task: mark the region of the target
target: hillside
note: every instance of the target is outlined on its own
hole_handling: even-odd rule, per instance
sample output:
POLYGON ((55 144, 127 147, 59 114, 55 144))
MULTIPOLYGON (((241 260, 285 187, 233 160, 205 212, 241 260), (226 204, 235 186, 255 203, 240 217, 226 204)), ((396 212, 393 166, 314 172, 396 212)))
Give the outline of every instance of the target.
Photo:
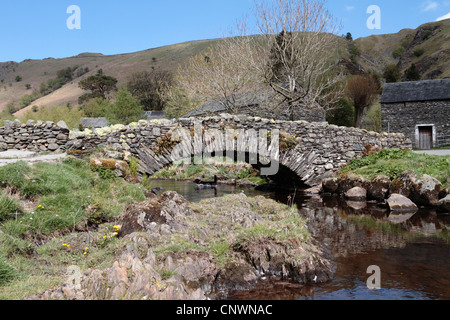
POLYGON ((414 63, 417 67, 424 80, 450 77, 450 19, 429 23, 420 26, 416 29, 404 29, 395 34, 377 35, 356 39, 355 43, 362 53, 357 62, 365 69, 373 69, 380 73, 382 73, 386 65, 393 64, 397 64, 402 73, 414 63), (393 58, 393 51, 402 47, 404 48, 403 52, 399 58, 393 58))
MULTIPOLYGON (((33 90, 39 89, 41 83, 55 78, 58 70, 70 67, 89 68, 89 72, 67 84, 61 88, 46 96, 34 101, 32 105, 46 106, 70 103, 75 106, 82 92, 78 87, 78 82, 83 78, 96 73, 98 69, 103 69, 104 73, 115 77, 119 80, 118 87, 125 85, 129 76, 138 71, 154 68, 173 71, 187 58, 203 50, 216 40, 202 40, 177 44, 169 46, 151 49, 134 53, 105 56, 101 54, 85 53, 72 57, 62 59, 26 60, 20 63, 12 62, 0 63, 0 86, 0 111, 4 109, 9 103, 13 103, 17 106, 21 97, 26 94, 31 94, 33 90), (23 79, 19 82, 14 81, 17 76, 23 79), (30 84, 31 88, 27 89, 25 84, 30 84)), ((18 116, 26 109, 22 109, 18 116)))
MULTIPOLYGON (((12 103, 17 107, 21 97, 39 89, 40 84, 50 79, 54 79, 58 70, 77 67, 83 69, 88 68, 89 72, 77 78, 50 94, 34 101, 31 105, 15 114, 19 116, 34 105, 43 106, 50 106, 67 104, 77 105, 78 98, 82 93, 77 84, 82 78, 93 74, 99 69, 103 69, 104 73, 116 77, 119 81, 118 87, 125 85, 129 76, 135 72, 155 68, 164 70, 173 71, 190 56, 200 52, 218 40, 202 40, 182 43, 133 53, 106 56, 98 53, 83 53, 76 56, 62 59, 26 60, 22 62, 0 62, 0 111, 6 108, 8 104, 12 103), (17 76, 23 79, 19 82, 15 81, 17 76)), ((414 62, 423 78, 430 79, 450 77, 450 19, 442 21, 425 24, 416 29, 404 29, 395 34, 375 35, 357 39, 353 42, 358 48, 361 54, 354 60, 358 64, 352 63, 347 48, 348 42, 340 36, 337 42, 342 62, 347 68, 349 74, 365 71, 372 70, 382 74, 386 65, 397 64, 403 73, 414 62), (394 58, 393 51, 403 46, 400 57, 394 58)))

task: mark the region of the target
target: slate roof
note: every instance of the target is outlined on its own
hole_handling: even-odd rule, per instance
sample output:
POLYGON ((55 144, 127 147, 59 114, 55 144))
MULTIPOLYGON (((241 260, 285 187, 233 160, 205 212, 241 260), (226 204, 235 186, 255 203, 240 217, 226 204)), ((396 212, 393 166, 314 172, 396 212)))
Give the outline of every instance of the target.
POLYGON ((409 102, 440 100, 450 100, 450 78, 445 79, 429 80, 408 82, 390 83, 385 84, 384 87, 381 99, 381 103, 386 104, 386 103, 409 102))
POLYGON ((100 118, 84 118, 80 119, 80 122, 84 128, 88 128, 90 127, 93 129, 102 128, 110 125, 107 119, 103 117, 100 118))
MULTIPOLYGON (((244 107, 254 105, 259 105, 270 100, 274 95, 271 90, 265 89, 261 89, 254 92, 250 92, 237 94, 235 98, 236 100, 236 105, 240 107, 244 107)), ((202 116, 208 114, 216 114, 226 112, 225 103, 225 99, 221 97, 220 102, 216 100, 211 100, 202 105, 194 110, 188 113, 184 117, 186 118, 191 117, 202 116)))

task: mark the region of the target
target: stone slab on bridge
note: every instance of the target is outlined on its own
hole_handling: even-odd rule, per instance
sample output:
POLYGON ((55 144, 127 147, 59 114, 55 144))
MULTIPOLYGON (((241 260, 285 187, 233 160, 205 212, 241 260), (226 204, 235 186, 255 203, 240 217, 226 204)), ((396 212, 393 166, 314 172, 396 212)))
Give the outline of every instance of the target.
MULTIPOLYGON (((259 156, 277 163, 282 172, 294 175, 306 185, 313 186, 320 184, 321 180, 331 175, 352 159, 363 155, 369 151, 397 148, 412 149, 411 141, 402 134, 377 133, 354 128, 340 127, 323 123, 311 123, 304 121, 285 121, 240 115, 221 114, 220 116, 171 120, 161 119, 149 121, 142 120, 126 126, 118 125, 92 130, 69 132, 62 124, 56 125, 46 122, 30 122, 26 124, 14 123, 0 129, 0 151, 10 149, 31 150, 48 149, 58 147, 55 151, 90 150, 100 146, 107 146, 118 151, 128 151, 139 160, 140 172, 150 175, 175 162, 195 155, 210 154, 244 154, 247 161, 259 156), (263 144, 264 140, 268 142, 266 155, 261 153, 258 144, 263 144), (279 137, 278 144, 273 144, 275 135, 279 137), (261 135, 261 132, 269 132, 273 135, 261 135)), ((263 168, 266 166, 257 160, 256 165, 263 168)))

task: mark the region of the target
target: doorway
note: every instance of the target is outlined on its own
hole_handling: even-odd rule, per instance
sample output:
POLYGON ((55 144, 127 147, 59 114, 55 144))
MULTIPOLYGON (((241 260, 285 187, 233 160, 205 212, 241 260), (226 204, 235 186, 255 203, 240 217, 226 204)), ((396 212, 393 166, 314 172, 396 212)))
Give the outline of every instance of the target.
POLYGON ((433 127, 431 126, 420 126, 418 129, 419 133, 418 136, 418 148, 428 150, 433 148, 433 127))

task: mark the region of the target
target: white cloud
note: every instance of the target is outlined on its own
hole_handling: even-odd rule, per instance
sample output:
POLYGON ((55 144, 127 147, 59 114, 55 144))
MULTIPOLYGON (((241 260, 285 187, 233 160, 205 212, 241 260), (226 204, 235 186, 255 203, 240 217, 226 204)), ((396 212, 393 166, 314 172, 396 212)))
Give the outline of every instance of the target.
POLYGON ((450 12, 445 15, 436 19, 436 21, 447 20, 445 19, 450 19, 450 12))
POLYGON ((355 9, 355 6, 349 5, 347 5, 346 8, 347 11, 351 11, 355 9))
POLYGON ((439 5, 436 1, 428 0, 421 4, 421 11, 426 12, 430 11, 435 10, 437 9, 439 5))

